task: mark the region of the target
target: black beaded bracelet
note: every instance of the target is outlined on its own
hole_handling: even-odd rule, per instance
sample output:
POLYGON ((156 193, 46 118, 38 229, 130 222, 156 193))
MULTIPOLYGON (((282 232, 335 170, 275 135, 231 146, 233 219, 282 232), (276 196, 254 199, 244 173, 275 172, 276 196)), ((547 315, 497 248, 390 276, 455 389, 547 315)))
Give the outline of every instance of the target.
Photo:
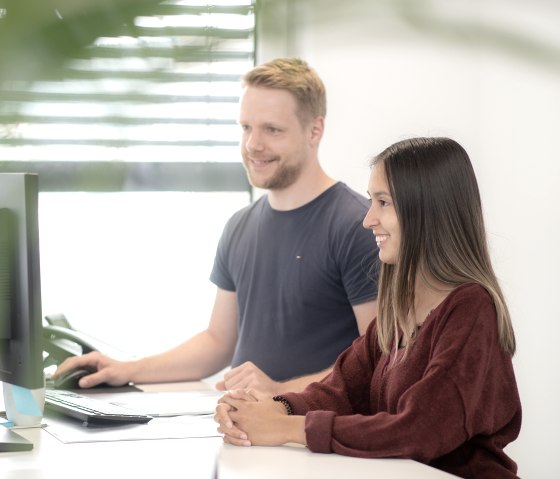
POLYGON ((293 415, 294 412, 292 407, 288 400, 281 396, 274 396, 272 399, 277 402, 281 403, 286 408, 288 416, 289 415, 293 415))

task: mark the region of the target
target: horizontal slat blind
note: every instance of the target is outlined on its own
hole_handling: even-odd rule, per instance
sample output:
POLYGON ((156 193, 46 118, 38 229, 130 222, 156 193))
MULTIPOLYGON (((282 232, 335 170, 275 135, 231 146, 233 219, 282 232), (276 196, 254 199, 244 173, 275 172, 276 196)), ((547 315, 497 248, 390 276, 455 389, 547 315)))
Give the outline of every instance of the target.
MULTIPOLYGON (((238 141, 239 133, 236 121, 240 76, 254 65, 254 6, 252 0, 235 0, 215 2, 169 0, 148 5, 143 1, 131 23, 119 18, 118 11, 105 32, 101 21, 97 32, 92 33, 93 28, 85 15, 61 19, 60 25, 70 41, 90 36, 96 37, 82 48, 68 50, 58 68, 44 68, 31 79, 19 76, 3 81, 0 93, 0 170, 11 171, 21 162, 21 170, 27 169, 24 163, 47 172, 49 162, 56 162, 58 170, 68 163, 68 172, 58 186, 54 177, 49 180, 49 190, 70 191, 79 190, 81 184, 98 184, 95 175, 106 176, 107 171, 118 171, 119 180, 110 184, 118 185, 129 167, 132 172, 147 169, 134 163, 161 163, 159 179, 154 181, 153 190, 181 189, 181 181, 161 181, 172 176, 164 172, 174 163, 196 163, 196 167, 182 169, 184 174, 195 175, 185 180, 184 189, 207 189, 250 190, 239 160, 238 141), (235 164, 234 182, 220 182, 220 168, 209 168, 209 174, 202 174, 206 162, 235 164), (120 162, 122 166, 107 170, 107 163, 120 162), (94 164, 87 168, 72 166, 74 162, 94 164), (84 171, 93 176, 92 181, 84 182, 84 171), (202 187, 196 187, 197 179, 199 171, 202 187)), ((10 10, 6 8, 0 22, 9 18, 10 10)), ((150 189, 149 177, 140 189, 150 189)), ((52 39, 53 24, 45 38, 52 39)), ((231 175, 230 166, 222 172, 231 175)))

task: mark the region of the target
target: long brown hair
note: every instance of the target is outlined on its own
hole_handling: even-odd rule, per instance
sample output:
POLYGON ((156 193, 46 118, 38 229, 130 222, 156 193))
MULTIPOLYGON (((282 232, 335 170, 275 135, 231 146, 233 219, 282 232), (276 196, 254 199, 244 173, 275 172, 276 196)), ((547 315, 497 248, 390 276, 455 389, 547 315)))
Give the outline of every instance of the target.
POLYGON ((514 332, 506 303, 492 266, 488 249, 480 196, 475 174, 467 152, 456 142, 447 138, 412 138, 394 144, 372 159, 370 166, 382 164, 398 218, 402 238, 396 264, 382 263, 379 276, 378 313, 377 326, 380 349, 387 354, 395 346, 400 332, 407 338, 407 348, 415 335, 415 325, 408 318, 414 306, 414 293, 416 276, 426 271, 440 282, 453 287, 468 283, 476 283, 485 288, 492 298, 496 307, 500 345, 503 350, 513 354, 516 347, 514 332))

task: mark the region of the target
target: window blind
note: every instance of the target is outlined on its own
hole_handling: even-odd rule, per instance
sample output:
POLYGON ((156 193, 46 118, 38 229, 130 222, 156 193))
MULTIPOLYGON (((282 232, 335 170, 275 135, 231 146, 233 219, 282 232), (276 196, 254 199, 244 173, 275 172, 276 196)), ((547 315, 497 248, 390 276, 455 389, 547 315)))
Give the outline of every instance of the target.
POLYGON ((133 2, 122 0, 107 3, 103 9, 69 14, 63 6, 47 15, 50 20, 25 37, 17 36, 18 9, 10 9, 11 2, 0 4, 0 39, 11 39, 11 52, 0 61, 2 85, 0 92, 0 171, 37 171, 42 191, 135 191, 139 190, 234 191, 250 190, 239 156, 238 147, 239 132, 236 123, 240 76, 254 65, 255 14, 253 0, 234 0, 214 2, 173 0, 133 2))

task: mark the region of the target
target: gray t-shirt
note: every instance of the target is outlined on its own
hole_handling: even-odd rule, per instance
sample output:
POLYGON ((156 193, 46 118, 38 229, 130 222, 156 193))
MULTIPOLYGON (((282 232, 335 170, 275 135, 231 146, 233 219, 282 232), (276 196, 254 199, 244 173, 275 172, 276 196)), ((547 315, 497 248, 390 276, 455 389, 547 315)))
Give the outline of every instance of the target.
POLYGON ((379 253, 371 232, 363 228, 362 222, 368 208, 368 201, 341 183, 337 183, 308 204, 291 211, 278 211, 271 208, 266 196, 233 215, 226 225, 219 243, 210 280, 220 288, 236 292, 239 310, 238 339, 232 363, 234 367, 251 360, 274 380, 283 380, 316 372, 329 367, 343 350, 359 335, 352 306, 375 299, 377 295, 377 276, 370 273, 379 253))

